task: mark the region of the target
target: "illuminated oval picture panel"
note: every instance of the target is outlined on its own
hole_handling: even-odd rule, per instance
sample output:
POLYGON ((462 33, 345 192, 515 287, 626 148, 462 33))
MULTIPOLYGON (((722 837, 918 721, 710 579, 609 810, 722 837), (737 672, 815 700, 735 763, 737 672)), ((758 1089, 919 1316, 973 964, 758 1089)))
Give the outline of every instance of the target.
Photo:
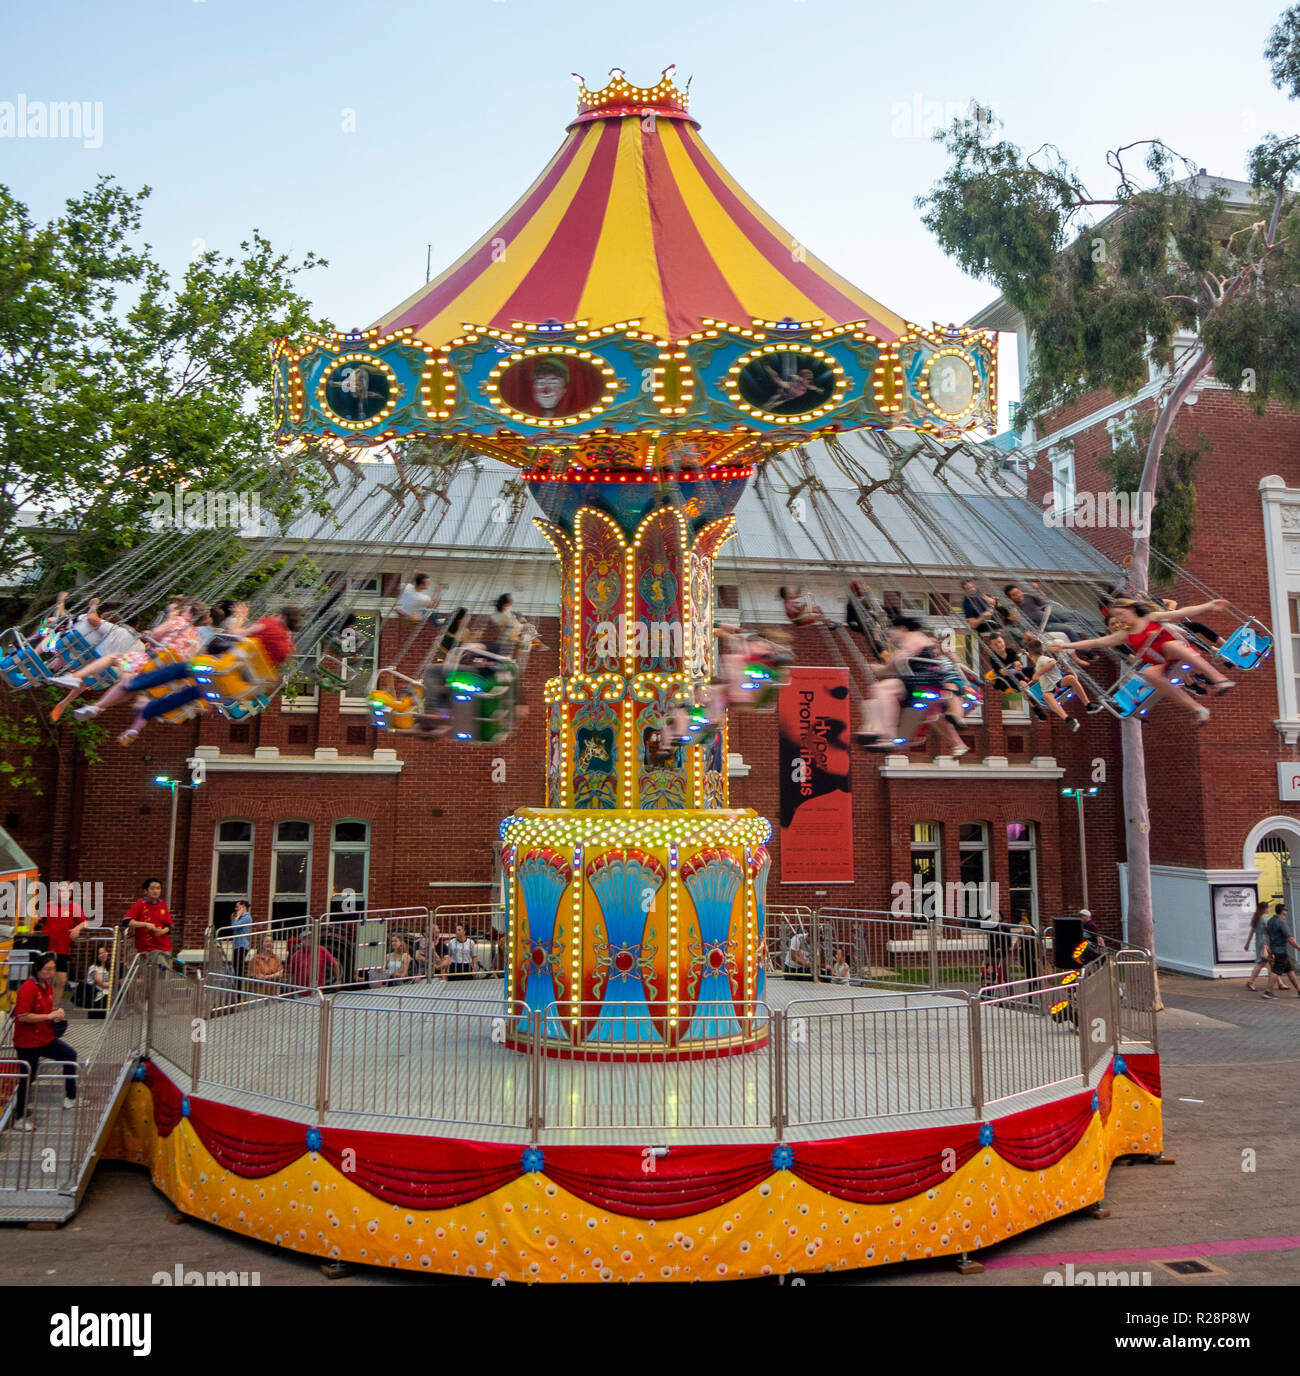
POLYGON ((933 409, 941 415, 950 419, 962 418, 969 412, 976 400, 978 384, 974 367, 965 355, 954 351, 941 351, 930 360, 925 371, 926 391, 933 409))
POLYGON ((762 353, 750 360, 739 373, 738 388, 741 397, 751 407, 774 415, 802 415, 825 407, 833 401, 836 391, 835 371, 825 359, 795 351, 762 353))
POLYGON ((340 361, 326 376, 324 387, 325 405, 336 417, 353 426, 363 426, 371 423, 389 411, 395 401, 396 383, 388 369, 376 359, 349 358, 340 361))
POLYGON ((511 410, 536 419, 567 419, 589 411, 602 403, 606 387, 600 370, 593 362, 577 356, 548 354, 526 358, 505 367, 499 375, 498 388, 501 401, 511 410))

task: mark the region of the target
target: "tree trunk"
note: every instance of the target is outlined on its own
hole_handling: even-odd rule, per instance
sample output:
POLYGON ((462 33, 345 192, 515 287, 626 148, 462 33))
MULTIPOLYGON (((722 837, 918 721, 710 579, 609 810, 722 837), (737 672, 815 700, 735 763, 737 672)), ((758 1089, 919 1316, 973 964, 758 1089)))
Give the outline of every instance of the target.
MULTIPOLYGON (((1128 881, 1127 936, 1130 942, 1155 954, 1150 863, 1150 830, 1141 717, 1130 716, 1122 722, 1123 790, 1128 881)), ((1157 419, 1145 457, 1139 488, 1138 510, 1153 510, 1161 455, 1173 423, 1186 398, 1210 371, 1213 357, 1201 346, 1171 393, 1157 419), (1142 505, 1142 496, 1149 498, 1149 508, 1142 505)), ((1130 580, 1142 592, 1148 591, 1150 552, 1150 518, 1137 528, 1130 580)), ((1163 1006, 1156 980, 1154 1004, 1158 1011, 1163 1006)))

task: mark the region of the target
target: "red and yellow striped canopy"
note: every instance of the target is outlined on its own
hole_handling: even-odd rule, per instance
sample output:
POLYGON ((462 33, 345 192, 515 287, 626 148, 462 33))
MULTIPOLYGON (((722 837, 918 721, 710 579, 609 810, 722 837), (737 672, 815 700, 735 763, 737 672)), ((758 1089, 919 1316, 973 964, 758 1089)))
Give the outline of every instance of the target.
POLYGON ((746 327, 754 320, 822 321, 829 325, 865 321, 869 330, 887 342, 904 333, 907 323, 814 258, 739 187, 702 141, 693 121, 681 116, 647 119, 645 109, 623 107, 591 113, 573 124, 564 143, 523 198, 458 261, 375 324, 385 332, 410 326, 418 338, 437 347, 463 334, 466 323, 504 329, 516 323, 585 321, 595 327, 636 319, 643 330, 674 341, 701 329, 706 318, 746 327))

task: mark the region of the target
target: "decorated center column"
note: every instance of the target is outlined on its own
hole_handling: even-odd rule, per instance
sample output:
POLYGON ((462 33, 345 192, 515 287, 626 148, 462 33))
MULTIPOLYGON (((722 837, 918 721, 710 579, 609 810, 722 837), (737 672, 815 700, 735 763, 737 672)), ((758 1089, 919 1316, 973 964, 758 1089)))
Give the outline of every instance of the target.
POLYGON ((752 812, 727 809, 726 725, 705 745, 664 744, 675 702, 700 697, 714 670, 713 560, 734 527, 733 509, 751 469, 723 465, 670 476, 575 465, 559 473, 530 472, 528 486, 547 518, 537 522, 556 551, 562 570, 561 674, 547 684, 547 809, 522 809, 501 826, 509 894, 508 952, 513 1036, 540 1036, 562 1055, 712 1054, 759 1044, 767 1033, 758 998, 764 920, 758 874, 766 875, 769 824, 752 812))

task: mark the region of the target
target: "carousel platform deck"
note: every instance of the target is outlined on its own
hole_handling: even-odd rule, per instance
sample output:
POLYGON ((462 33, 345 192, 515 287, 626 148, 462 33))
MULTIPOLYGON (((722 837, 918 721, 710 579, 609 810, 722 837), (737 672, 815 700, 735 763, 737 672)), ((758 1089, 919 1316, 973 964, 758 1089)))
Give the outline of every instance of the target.
POLYGON ((529 1053, 508 1045, 497 978, 460 983, 430 982, 335 994, 325 1067, 320 1066, 314 1006, 281 999, 249 1001, 209 1020, 196 1092, 188 1059, 178 1046, 175 1060, 155 1045, 152 1058, 183 1090, 240 1108, 317 1125, 323 1075, 326 1127, 369 1131, 549 1145, 604 1143, 670 1145, 810 1140, 975 1122, 1042 1105, 1097 1086, 1109 1062, 1104 1056, 1084 1069, 1077 1027, 1023 1006, 981 1006, 978 1055, 971 1055, 969 1006, 962 997, 769 980, 766 1007, 783 1012, 784 1046, 700 1060, 576 1061, 529 1053), (972 1066, 981 1080, 977 1108, 972 1066))

